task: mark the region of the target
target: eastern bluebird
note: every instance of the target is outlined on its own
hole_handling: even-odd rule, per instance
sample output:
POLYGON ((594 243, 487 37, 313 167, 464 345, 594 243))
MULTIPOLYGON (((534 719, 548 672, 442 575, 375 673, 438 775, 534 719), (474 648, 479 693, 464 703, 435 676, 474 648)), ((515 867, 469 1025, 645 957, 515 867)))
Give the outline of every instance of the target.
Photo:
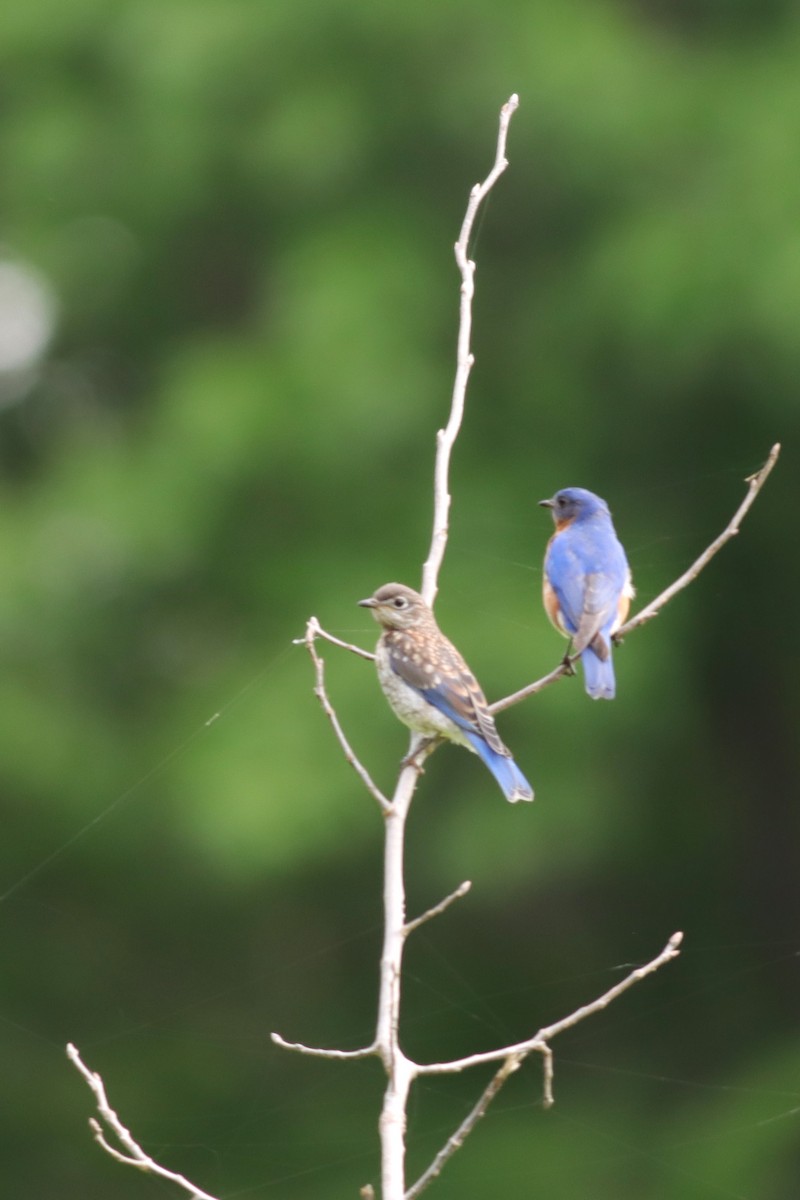
POLYGON ((580 654, 583 665, 586 691, 592 698, 614 699, 615 679, 612 658, 611 637, 627 617, 631 598, 635 594, 625 553, 616 535, 607 504, 598 496, 583 488, 570 487, 561 490, 551 499, 539 501, 541 505, 551 509, 556 529, 549 542, 544 562, 543 599, 546 612, 557 629, 573 640, 572 654, 580 654))
POLYGON ((483 691, 460 654, 438 628, 432 611, 419 593, 399 583, 390 583, 380 588, 369 598, 357 602, 370 609, 383 630, 376 649, 376 664, 380 684, 393 711, 411 730, 427 736, 444 737, 478 754, 496 779, 508 801, 533 800, 533 791, 499 737, 483 691))

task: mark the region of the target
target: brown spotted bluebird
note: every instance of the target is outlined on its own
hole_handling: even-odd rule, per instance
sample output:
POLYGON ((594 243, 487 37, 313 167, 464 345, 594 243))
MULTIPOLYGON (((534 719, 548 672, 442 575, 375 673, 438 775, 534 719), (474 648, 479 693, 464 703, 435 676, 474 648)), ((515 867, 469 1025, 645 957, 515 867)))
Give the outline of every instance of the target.
POLYGON ((544 565, 543 598, 546 612, 557 629, 572 640, 571 653, 581 655, 587 693, 594 699, 613 699, 615 694, 615 678, 612 659, 612 636, 626 619, 634 590, 625 553, 616 535, 608 507, 600 497, 583 488, 570 487, 557 492, 554 498, 540 501, 541 505, 551 509, 556 529, 548 544, 544 565))
POLYGON ((498 734, 484 694, 461 655, 439 629, 431 610, 419 593, 399 583, 389 583, 378 589, 370 598, 359 601, 361 606, 370 608, 383 630, 376 649, 376 664, 380 684, 393 711, 410 729, 423 735, 444 737, 478 754, 496 779, 508 801, 533 800, 533 791, 498 734))

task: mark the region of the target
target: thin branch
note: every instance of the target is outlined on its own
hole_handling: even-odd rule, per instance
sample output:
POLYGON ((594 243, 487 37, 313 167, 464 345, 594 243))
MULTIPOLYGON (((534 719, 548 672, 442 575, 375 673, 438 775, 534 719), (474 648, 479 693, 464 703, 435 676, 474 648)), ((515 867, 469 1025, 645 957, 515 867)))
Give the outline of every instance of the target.
POLYGON ((375 1043, 360 1049, 349 1051, 311 1047, 298 1042, 289 1042, 276 1032, 272 1032, 270 1036, 272 1041, 283 1049, 290 1050, 307 1056, 337 1060, 352 1060, 375 1056, 378 1052, 375 1043))
POLYGON ((747 494, 726 528, 697 559, 688 570, 649 604, 620 628, 615 636, 618 641, 635 628, 654 618, 669 600, 693 581, 709 562, 728 541, 738 534, 740 524, 749 510, 778 460, 781 449, 780 443, 776 443, 772 448, 765 463, 760 470, 746 480, 749 486, 747 494))
POLYGON ((465 895, 471 889, 471 881, 467 880, 439 903, 408 923, 404 927, 404 934, 407 936, 426 922, 444 912, 453 903, 465 895))
POLYGON ((83 1077, 94 1095, 99 1116, 123 1148, 119 1150, 107 1140, 102 1124, 92 1117, 89 1121, 94 1139, 106 1153, 119 1162, 174 1183, 185 1191, 192 1200, 217 1200, 213 1196, 197 1187, 183 1176, 162 1166, 145 1153, 111 1107, 108 1101, 102 1077, 85 1066, 77 1049, 72 1043, 66 1047, 67 1056, 83 1077))
MULTIPOLYGON (((354 644, 346 642, 336 637, 328 632, 320 626, 316 618, 312 617, 309 621, 314 621, 316 626, 315 631, 316 636, 322 638, 332 644, 348 651, 369 661, 374 661, 375 657, 374 653, 366 650, 354 644)), ((293 645, 303 645, 307 644, 308 634, 308 628, 306 634, 301 638, 293 639, 293 645)))
POLYGON ((546 675, 516 692, 489 705, 489 711, 493 714, 500 712, 541 691, 546 687, 562 678, 575 673, 572 665, 575 659, 566 657, 559 665, 546 675))
POLYGON ((427 603, 432 607, 438 590, 438 575, 443 560, 448 538, 448 521, 451 498, 449 492, 449 468, 451 452, 462 423, 467 384, 474 360, 471 350, 472 304, 476 264, 468 256, 469 241, 476 216, 482 202, 508 164, 505 155, 508 130, 511 119, 519 104, 519 97, 514 93, 501 109, 494 165, 484 181, 472 188, 458 240, 455 245, 455 257, 462 278, 456 369, 449 420, 445 429, 438 432, 434 482, 434 512, 432 537, 428 557, 424 565, 421 592, 427 603))
MULTIPOLYGON (((780 443, 776 443, 772 448, 762 468, 756 473, 745 480, 748 485, 747 494, 724 530, 683 574, 650 603, 620 628, 614 636, 614 641, 620 641, 630 632, 654 618, 673 597, 688 586, 700 573, 727 542, 737 535, 742 521, 752 505, 777 462, 781 449, 780 443)), ((573 665, 578 656, 572 656, 563 660, 559 665, 546 675, 516 692, 489 705, 489 711, 494 714, 504 710, 537 693, 566 675, 573 674, 573 665)))
POLYGON ((404 1200, 414 1200, 440 1173, 445 1164, 460 1147, 465 1139, 477 1123, 485 1114, 489 1105, 508 1078, 521 1064, 521 1059, 516 1056, 509 1056, 492 1078, 473 1108, 435 1157, 432 1163, 406 1192, 404 1200))
POLYGON ((543 1107, 547 1109, 553 1106, 554 1102, 553 1088, 554 1070, 553 1054, 548 1044, 544 1041, 539 1050, 542 1055, 543 1075, 543 1107))
POLYGON ((604 1008, 629 988, 673 959, 678 956, 683 934, 677 931, 670 939, 661 953, 648 963, 635 969, 621 981, 596 999, 576 1010, 568 1016, 540 1030, 533 1036, 521 1042, 497 1049, 442 1063, 419 1065, 418 1074, 449 1074, 458 1073, 468 1068, 518 1055, 524 1057, 534 1051, 542 1051, 545 1045, 557 1035, 604 1008))
POLYGON ((542 1040, 549 1041, 562 1032, 605 1008, 631 987, 679 956, 684 933, 678 931, 671 936, 661 953, 648 963, 636 968, 621 981, 595 1000, 580 1008, 567 1017, 540 1030, 538 1036, 542 1040))
POLYGON ((336 713, 327 695, 324 677, 324 661, 317 653, 314 643, 315 637, 322 633, 316 617, 311 617, 308 622, 304 641, 315 668, 316 683, 314 691, 324 711, 330 722, 346 758, 368 790, 378 803, 384 813, 388 812, 391 807, 390 801, 384 796, 353 751, 345 735, 336 713))

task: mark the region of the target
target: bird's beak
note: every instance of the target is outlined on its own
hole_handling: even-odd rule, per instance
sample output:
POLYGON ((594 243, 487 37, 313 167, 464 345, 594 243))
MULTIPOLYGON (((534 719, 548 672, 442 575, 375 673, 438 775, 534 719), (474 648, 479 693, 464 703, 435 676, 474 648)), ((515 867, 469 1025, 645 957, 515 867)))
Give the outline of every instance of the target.
POLYGON ((551 509, 554 507, 554 503, 553 499, 543 499, 538 502, 539 506, 551 509))
POLYGON ((377 607, 377 600, 373 597, 368 597, 370 598, 363 599, 357 602, 358 606, 370 608, 374 608, 377 607))

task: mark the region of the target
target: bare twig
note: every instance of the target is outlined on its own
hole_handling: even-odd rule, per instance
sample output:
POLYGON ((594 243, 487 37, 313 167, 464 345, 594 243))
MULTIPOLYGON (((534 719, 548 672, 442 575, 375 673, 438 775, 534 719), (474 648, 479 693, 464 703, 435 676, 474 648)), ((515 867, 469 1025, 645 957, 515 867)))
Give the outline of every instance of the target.
POLYGON ((461 885, 439 903, 405 925, 404 930, 406 936, 426 922, 444 912, 454 902, 465 895, 471 889, 471 881, 464 881, 461 885))
MULTIPOLYGON (((336 646, 346 650, 369 661, 374 661, 375 654, 351 643, 346 642, 336 637, 325 630, 320 626, 316 618, 313 617, 309 620, 315 622, 315 635, 323 639, 336 646)), ((308 625, 306 633, 302 638, 293 639, 293 645, 303 645, 307 644, 308 636, 308 625)))
POLYGON ((492 1078, 477 1102, 468 1114, 435 1157, 431 1164, 408 1190, 405 1195, 405 1200, 414 1200, 440 1173, 446 1162, 461 1146, 468 1135, 486 1112, 490 1104, 510 1075, 519 1068, 522 1060, 516 1056, 509 1056, 492 1078))
POLYGON ((546 675, 516 692, 489 705, 489 711, 494 714, 502 711, 541 691, 546 687, 564 677, 575 673, 572 667, 573 659, 565 658, 559 665, 546 675))
POLYGON ((307 1056, 338 1060, 354 1060, 374 1056, 378 1053, 375 1043, 367 1047, 349 1051, 313 1047, 297 1042, 289 1042, 276 1032, 272 1032, 270 1036, 274 1043, 284 1049, 294 1051, 307 1056))
POLYGON ((553 1106, 554 1102, 553 1088, 554 1070, 553 1054, 548 1044, 544 1042, 539 1050, 542 1055, 543 1075, 543 1107, 547 1109, 553 1106))
MULTIPOLYGON (((405 1136, 408 1093, 413 1077, 413 1067, 399 1046, 399 1023, 403 952, 405 940, 405 885, 403 868, 405 823, 419 776, 415 766, 407 765, 401 771, 385 823, 383 900, 384 906, 384 936, 380 964, 380 982, 375 1040, 387 1077, 380 1119, 382 1200, 402 1200, 405 1187, 405 1136)), ((412 733, 407 763, 425 753, 425 738, 412 733)))
POLYGON ((449 512, 451 500, 449 492, 449 468, 451 452, 461 426, 468 380, 474 360, 471 349, 472 305, 476 264, 468 256, 469 241, 476 216, 480 205, 508 164, 505 155, 508 130, 511 119, 519 104, 519 97, 514 93, 501 109, 494 165, 484 181, 472 188, 458 240, 455 245, 455 257, 462 278, 459 327, 457 346, 457 364, 448 423, 437 435, 437 448, 434 478, 434 513, 432 538, 428 557, 424 565, 421 593, 432 608, 438 588, 438 575, 447 545, 449 512))
POLYGON ((765 463, 759 471, 747 478, 748 491, 743 501, 725 529, 698 558, 689 569, 655 599, 620 628, 615 636, 618 641, 634 629, 655 617, 672 597, 689 585, 726 543, 738 534, 740 525, 778 460, 781 448, 780 443, 776 443, 772 448, 765 463))
POLYGON ((108 1141, 100 1122, 93 1118, 89 1120, 94 1139, 103 1150, 117 1161, 176 1184, 186 1192, 192 1200, 216 1200, 213 1196, 199 1188, 183 1176, 162 1166, 145 1153, 122 1122, 108 1101, 102 1077, 85 1066, 77 1049, 73 1044, 69 1044, 66 1051, 68 1057, 83 1077, 94 1095, 99 1116, 123 1148, 119 1150, 108 1141))
MULTIPOLYGON (((650 603, 620 628, 614 636, 614 641, 620 641, 630 632, 654 618, 672 598, 692 582, 726 543, 738 534, 740 525, 777 462, 782 447, 777 442, 772 448, 762 468, 746 480, 748 487, 747 494, 724 530, 683 574, 650 603)), ((537 693, 566 675, 573 674, 573 665, 579 656, 563 659, 559 665, 546 675, 516 692, 491 704, 488 710, 494 714, 504 710, 537 693)))
POLYGON ((350 746, 336 713, 327 696, 324 678, 324 660, 318 655, 314 644, 315 638, 322 633, 317 618, 311 617, 308 622, 304 641, 315 668, 316 682, 315 693, 332 726, 347 761, 354 769, 366 787, 385 813, 391 808, 390 803, 377 786, 350 746))

